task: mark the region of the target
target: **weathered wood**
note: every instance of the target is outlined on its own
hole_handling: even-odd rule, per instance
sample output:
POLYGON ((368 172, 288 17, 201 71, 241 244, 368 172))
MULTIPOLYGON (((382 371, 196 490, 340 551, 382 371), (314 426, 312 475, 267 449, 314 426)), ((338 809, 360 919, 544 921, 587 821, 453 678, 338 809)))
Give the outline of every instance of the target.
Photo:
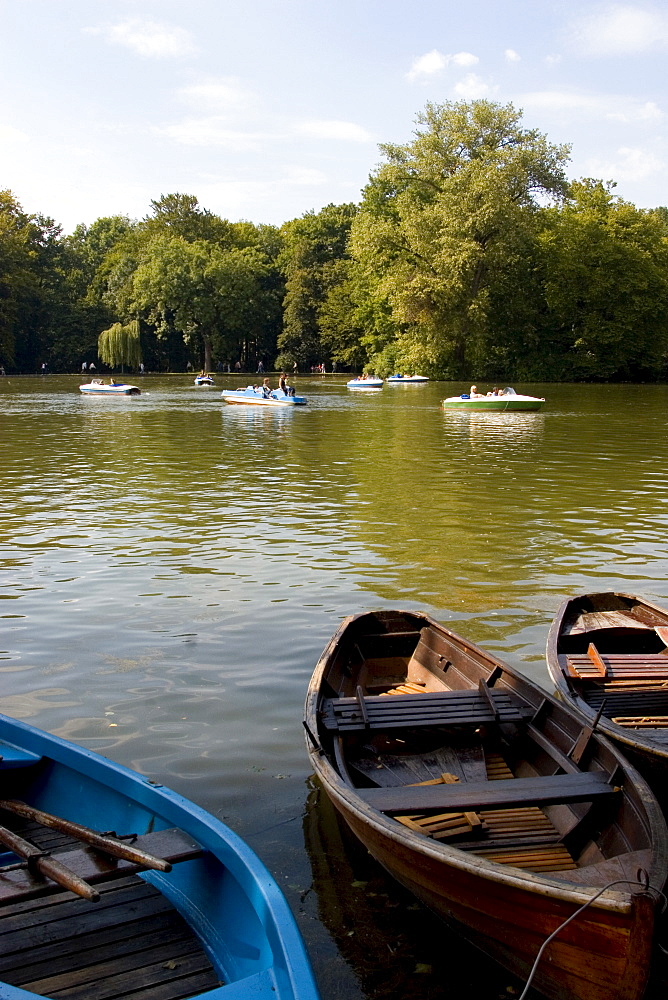
POLYGON ((89 828, 34 808, 21 801, 0 799, 0 809, 7 811, 63 833, 82 841, 112 856, 130 861, 149 869, 167 872, 171 870, 169 862, 140 850, 132 844, 110 836, 103 835, 89 828))
POLYGON ((451 785, 423 786, 406 786, 402 788, 384 788, 358 789, 358 794, 366 803, 383 812, 392 813, 409 813, 437 809, 455 811, 476 811, 480 809, 500 807, 509 808, 531 804, 544 806, 553 804, 592 801, 603 796, 612 797, 620 791, 608 785, 604 773, 580 773, 480 783, 462 783, 451 785))
POLYGON ((532 710, 508 693, 494 692, 488 689, 489 699, 478 692, 464 691, 440 692, 428 692, 391 698, 381 695, 370 695, 362 699, 363 711, 358 698, 338 698, 324 700, 322 708, 322 723, 328 729, 346 731, 424 726, 454 726, 459 725, 476 726, 497 721, 501 723, 522 723, 533 715, 532 710))
MULTIPOLYGON (((112 859, 99 854, 89 847, 75 847, 58 855, 57 860, 86 882, 94 884, 123 876, 144 869, 144 865, 122 859, 112 859)), ((136 839, 135 844, 142 850, 152 848, 148 853, 161 855, 171 863, 194 859, 201 854, 201 848, 180 830, 173 829, 145 835, 136 839)), ((56 892, 59 887, 33 874, 25 867, 11 866, 10 870, 0 870, 0 907, 20 899, 56 892)))
POLYGON ((568 654, 566 661, 566 668, 569 676, 575 679, 596 682, 636 679, 668 680, 668 658, 661 653, 647 654, 627 654, 599 653, 598 656, 605 670, 604 675, 600 667, 593 662, 589 654, 568 654))
POLYGON ((101 888, 101 903, 90 903, 62 892, 46 900, 18 904, 24 911, 21 930, 5 933, 5 924, 16 926, 15 916, 11 910, 0 915, 0 971, 5 982, 42 995, 81 1000, 102 1000, 113 997, 122 1000, 174 1000, 216 988, 220 981, 202 951, 200 943, 183 919, 156 889, 134 876, 101 888), (45 923, 44 904, 48 908, 48 918, 45 923))

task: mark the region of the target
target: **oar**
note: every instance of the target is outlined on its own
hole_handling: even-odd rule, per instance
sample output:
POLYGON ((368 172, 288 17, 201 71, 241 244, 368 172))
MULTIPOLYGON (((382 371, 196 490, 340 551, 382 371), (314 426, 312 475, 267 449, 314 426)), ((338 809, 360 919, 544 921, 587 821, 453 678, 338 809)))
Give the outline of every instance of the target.
POLYGON ((35 868, 41 873, 59 885, 90 901, 97 902, 100 898, 100 894, 68 867, 41 851, 33 845, 16 834, 0 825, 0 841, 18 856, 24 858, 28 863, 28 868, 35 868))
POLYGON ((104 835, 82 825, 39 810, 17 800, 0 800, 0 808, 71 836, 88 844, 94 848, 115 857, 132 862, 146 868, 166 872, 171 871, 172 865, 163 859, 104 835))

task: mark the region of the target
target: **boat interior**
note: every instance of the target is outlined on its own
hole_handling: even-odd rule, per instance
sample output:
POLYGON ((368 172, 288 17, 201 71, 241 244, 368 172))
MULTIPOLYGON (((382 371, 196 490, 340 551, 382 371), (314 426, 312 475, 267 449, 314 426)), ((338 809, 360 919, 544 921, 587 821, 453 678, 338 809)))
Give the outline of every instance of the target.
POLYGON ((417 833, 487 859, 582 884, 602 885, 615 878, 636 878, 638 867, 650 864, 650 836, 641 806, 617 787, 622 778, 615 755, 592 738, 592 731, 531 685, 527 685, 460 639, 407 616, 383 612, 358 618, 328 663, 321 687, 320 733, 338 771, 366 803, 417 833))
POLYGON ((563 623, 558 642, 558 656, 561 669, 570 687, 597 713, 600 709, 607 718, 626 729, 635 731, 638 737, 668 745, 668 617, 642 603, 620 595, 603 594, 583 597, 574 601, 563 623))
MULTIPOLYGON (((1 810, 0 819, 6 829, 58 862, 84 873, 95 888, 88 899, 33 873, 10 851, 0 856, 0 981, 40 996, 76 1000, 95 1000, 112 997, 127 1000, 185 1000, 222 985, 197 936, 163 893, 127 866, 106 864, 108 871, 103 883, 96 883, 104 864, 90 852, 86 862, 81 840, 34 821, 1 810)), ((161 831, 152 846, 174 862, 193 856, 193 851, 172 853, 180 831, 161 831)))

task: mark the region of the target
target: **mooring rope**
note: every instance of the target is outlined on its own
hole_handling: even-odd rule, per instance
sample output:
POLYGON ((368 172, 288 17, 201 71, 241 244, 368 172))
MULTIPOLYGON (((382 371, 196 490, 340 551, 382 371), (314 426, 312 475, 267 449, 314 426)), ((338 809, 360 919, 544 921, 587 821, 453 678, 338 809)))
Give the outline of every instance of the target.
MULTIPOLYGON (((649 877, 645 869, 639 869, 636 880, 624 879, 615 880, 607 884, 558 926, 545 940, 538 951, 525 986, 518 1000, 524 1000, 532 982, 542 956, 549 943, 572 921, 598 899, 601 895, 612 887, 619 884, 634 885, 640 885, 642 891, 655 893, 662 901, 662 912, 666 909, 667 899, 662 891, 649 884, 649 877)), ((668 954, 666 950, 659 945, 662 951, 668 954)))

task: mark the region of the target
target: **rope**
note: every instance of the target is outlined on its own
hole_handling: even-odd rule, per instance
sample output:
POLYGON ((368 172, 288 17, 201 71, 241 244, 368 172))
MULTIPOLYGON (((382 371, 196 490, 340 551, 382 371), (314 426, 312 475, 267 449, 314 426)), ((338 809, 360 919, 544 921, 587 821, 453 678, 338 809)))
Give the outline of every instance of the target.
POLYGON ((665 895, 659 890, 649 884, 649 877, 643 869, 639 869, 637 880, 618 879, 607 884, 558 926, 545 940, 538 951, 525 986, 518 1000, 524 1000, 530 987, 542 956, 549 943, 570 923, 593 903, 605 892, 612 887, 619 884, 634 885, 640 885, 642 891, 648 891, 656 893, 659 898, 663 900, 662 910, 665 910, 667 901, 665 895))

